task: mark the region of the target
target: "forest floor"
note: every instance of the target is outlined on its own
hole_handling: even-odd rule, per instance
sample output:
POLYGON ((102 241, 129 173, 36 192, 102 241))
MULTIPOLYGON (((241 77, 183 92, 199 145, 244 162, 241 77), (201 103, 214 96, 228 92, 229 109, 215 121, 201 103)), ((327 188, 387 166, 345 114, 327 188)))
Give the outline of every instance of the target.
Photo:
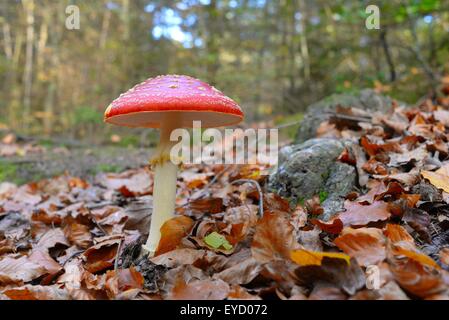
POLYGON ((297 299, 302 300, 329 299, 449 299, 449 110, 449 100, 444 106, 429 100, 415 108, 393 105, 390 114, 378 113, 360 118, 362 111, 355 108, 340 108, 338 120, 321 123, 317 136, 350 139, 355 147, 346 149, 334 160, 353 166, 357 172, 358 188, 345 196, 344 208, 329 219, 321 220, 323 196, 318 194, 299 203, 292 203, 267 189, 266 165, 182 165, 179 175, 175 217, 165 223, 161 230, 162 236, 154 258, 140 257, 140 247, 147 237, 152 210, 153 172, 146 166, 149 150, 113 149, 97 153, 96 148, 71 150, 55 149, 42 151, 37 145, 15 143, 12 136, 2 140, 3 181, 0 185, 0 299, 297 299), (33 167, 40 176, 18 183, 4 182, 5 178, 21 176, 20 166, 25 164, 33 167))
POLYGON ((129 147, 103 146, 59 147, 53 147, 27 144, 23 145, 13 144, 0 146, 0 152, 8 153, 8 157, 0 157, 0 181, 8 181, 20 184, 37 181, 66 173, 91 181, 97 173, 106 172, 117 172, 146 165, 151 154, 152 150, 129 147))

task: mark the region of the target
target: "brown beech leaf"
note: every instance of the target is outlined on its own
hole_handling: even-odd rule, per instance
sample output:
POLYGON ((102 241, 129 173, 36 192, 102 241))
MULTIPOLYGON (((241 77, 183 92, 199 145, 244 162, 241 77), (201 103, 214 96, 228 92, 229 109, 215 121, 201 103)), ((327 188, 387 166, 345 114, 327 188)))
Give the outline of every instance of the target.
POLYGON ((259 221, 256 226, 256 229, 251 247, 253 257, 260 262, 266 262, 278 259, 290 259, 290 252, 295 249, 298 245, 294 235, 294 229, 289 220, 288 213, 280 211, 276 211, 274 212, 265 212, 264 216, 259 221))
POLYGON ((301 249, 292 251, 290 257, 292 261, 301 266, 315 265, 320 266, 324 258, 340 259, 344 261, 348 264, 350 263, 350 257, 346 254, 334 252, 317 252, 301 249))
POLYGON ((381 162, 378 161, 373 158, 369 160, 364 164, 363 163, 362 169, 371 174, 385 175, 388 173, 388 169, 386 165, 381 162))
POLYGON ((58 273, 62 268, 60 264, 55 261, 48 253, 45 249, 45 251, 41 249, 34 249, 29 257, 30 261, 35 263, 43 267, 46 271, 48 273, 51 275, 58 273))
POLYGON ((49 225, 60 225, 62 222, 62 218, 58 214, 53 212, 48 212, 47 210, 41 209, 37 209, 39 210, 34 211, 31 218, 34 221, 39 221, 49 225))
POLYGON ((0 261, 0 281, 2 278, 4 282, 7 279, 18 281, 28 282, 41 276, 45 274, 46 272, 45 268, 40 265, 36 263, 31 261, 28 257, 22 256, 18 258, 14 258, 10 256, 4 256, 0 261))
POLYGON ((258 261, 253 258, 250 258, 242 262, 234 265, 218 273, 214 274, 213 279, 220 279, 232 285, 235 284, 246 284, 250 282, 257 277, 262 269, 262 265, 258 261))
POLYGON ((355 258, 360 265, 363 266, 373 265, 382 261, 386 258, 385 243, 385 238, 380 229, 372 228, 358 228, 360 229, 345 228, 340 236, 334 240, 334 243, 344 252, 350 256, 355 258))
POLYGON ((363 226, 373 222, 386 220, 390 218, 391 214, 388 210, 388 203, 381 201, 375 201, 369 205, 363 205, 356 202, 348 202, 348 200, 345 204, 346 211, 337 214, 332 220, 336 219, 340 219, 344 226, 363 226))
POLYGON ((230 290, 229 285, 225 282, 219 279, 213 280, 206 279, 204 280, 194 280, 186 284, 183 280, 178 280, 172 290, 169 294, 167 298, 170 300, 222 300, 227 298, 229 294, 230 290))
POLYGON ((69 300, 70 298, 68 293, 66 290, 62 289, 55 285, 50 286, 30 285, 25 285, 27 286, 18 287, 10 289, 3 291, 4 295, 13 300, 69 300))
POLYGON ((108 294, 111 298, 115 298, 121 293, 128 290, 135 289, 143 289, 144 278, 140 272, 136 271, 134 267, 132 267, 125 269, 118 269, 117 271, 111 270, 106 273, 105 282, 105 288, 108 294))
POLYGON ((402 150, 398 142, 390 142, 382 144, 378 144, 374 143, 371 142, 368 137, 364 136, 360 138, 360 145, 365 149, 366 153, 370 156, 376 156, 378 153, 383 152, 401 152, 402 150))
POLYGON ((356 165, 356 160, 353 155, 349 152, 347 148, 345 148, 342 153, 341 153, 337 159, 337 160, 341 162, 346 163, 353 166, 356 165))
POLYGON ((289 202, 285 199, 284 199, 277 194, 275 193, 269 193, 264 195, 264 204, 263 202, 264 211, 281 211, 288 212, 290 211, 290 207, 289 202))
POLYGON ((144 282, 144 278, 140 272, 136 271, 135 267, 131 267, 127 269, 120 269, 117 271, 118 275, 119 284, 119 288, 121 291, 125 291, 133 288, 142 289, 143 287, 144 282))
POLYGON ((244 288, 238 285, 232 285, 230 289, 227 299, 230 300, 262 300, 259 296, 251 294, 244 288))
POLYGON ((177 216, 163 223, 160 231, 161 233, 161 238, 158 245, 155 255, 156 256, 175 249, 186 235, 188 235, 194 224, 194 221, 190 218, 186 216, 177 216))
POLYGON ((412 249, 413 250, 406 249, 399 245, 392 244, 388 252, 388 258, 390 266, 390 269, 395 279, 403 289, 418 297, 423 298, 442 292, 446 287, 440 268, 435 261, 426 255, 412 249))
POLYGON ((445 192, 449 192, 449 164, 442 167, 436 171, 435 172, 423 170, 421 171, 421 175, 437 188, 444 190, 445 192))
POLYGON ((45 233, 43 235, 39 240, 36 246, 37 248, 41 249, 46 250, 54 248, 57 244, 60 244, 68 247, 70 245, 69 244, 65 236, 63 231, 59 228, 54 228, 56 229, 51 229, 49 230, 45 233))
POLYGON ((102 271, 113 266, 120 239, 110 239, 112 240, 107 240, 91 247, 85 251, 83 255, 85 259, 85 269, 92 273, 94 273, 102 271))
POLYGON ((325 222, 318 219, 312 219, 310 220, 312 224, 316 225, 323 231, 332 234, 338 234, 342 231, 344 226, 342 221, 338 218, 335 218, 328 222, 325 222))
POLYGON ((319 283, 322 284, 328 284, 341 289, 351 296, 358 290, 362 288, 365 284, 365 277, 364 273, 358 265, 356 261, 352 259, 349 264, 345 259, 327 257, 323 257, 320 265, 307 265, 298 267, 295 271, 295 273, 301 284, 309 286, 313 286, 319 283))
POLYGON ((387 224, 384 231, 385 236, 390 240, 390 242, 394 244, 399 243, 408 243, 408 247, 415 247, 414 240, 410 234, 401 226, 396 224, 387 224))
POLYGON ((92 236, 89 229, 88 225, 82 224, 74 221, 64 226, 64 233, 66 237, 71 243, 75 244, 81 248, 88 248, 92 243, 92 236))
POLYGON ((82 265, 82 260, 77 258, 69 261, 65 263, 64 268, 64 273, 58 277, 57 282, 58 284, 62 284, 65 287, 70 290, 77 290, 81 288, 81 282, 83 279, 85 271, 86 272, 82 265))
POLYGON ((178 249, 175 249, 151 258, 151 262, 152 262, 158 265, 162 265, 171 268, 175 268, 182 265, 194 265, 195 263, 206 255, 206 250, 200 250, 189 248, 182 248, 178 249))
POLYGON ((131 197, 144 195, 152 193, 153 179, 152 175, 147 169, 143 168, 141 169, 134 169, 130 170, 117 174, 116 173, 102 174, 96 177, 97 182, 102 185, 109 189, 117 190, 121 192, 125 197, 131 197))
POLYGON ((338 288, 334 286, 322 285, 316 285, 313 289, 308 298, 310 300, 346 300, 347 296, 338 288))
POLYGON ((222 212, 224 208, 223 205, 223 199, 221 198, 212 197, 208 197, 206 198, 205 198, 193 200, 189 202, 189 206, 190 210, 202 213, 203 214, 214 214, 222 212))

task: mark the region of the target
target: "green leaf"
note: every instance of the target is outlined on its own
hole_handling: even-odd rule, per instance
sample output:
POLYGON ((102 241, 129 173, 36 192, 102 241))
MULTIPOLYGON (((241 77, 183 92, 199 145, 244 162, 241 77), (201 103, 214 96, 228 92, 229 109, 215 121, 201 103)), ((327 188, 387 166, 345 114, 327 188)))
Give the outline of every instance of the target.
POLYGON ((212 232, 204 238, 204 242, 209 246, 215 249, 220 249, 218 248, 222 247, 226 250, 231 250, 233 247, 227 240, 224 236, 216 232, 212 232))
POLYGON ((319 194, 320 203, 322 203, 326 200, 328 196, 328 192, 324 191, 320 191, 319 194))

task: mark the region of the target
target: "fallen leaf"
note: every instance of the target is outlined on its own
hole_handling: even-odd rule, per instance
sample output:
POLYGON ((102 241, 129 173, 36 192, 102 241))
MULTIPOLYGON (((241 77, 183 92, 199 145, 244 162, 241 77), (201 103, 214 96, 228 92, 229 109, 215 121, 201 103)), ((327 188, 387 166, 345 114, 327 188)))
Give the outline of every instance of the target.
POLYGON ((372 228, 358 228, 360 229, 345 228, 340 236, 333 241, 343 252, 356 259, 360 266, 374 265, 382 261, 386 258, 385 243, 385 239, 380 229, 372 228))
POLYGON ((211 232, 213 233, 208 234, 203 240, 207 245, 215 249, 218 249, 222 247, 223 249, 227 250, 231 250, 233 247, 224 236, 216 232, 211 232))
POLYGON ((346 261, 346 258, 336 258, 324 256, 320 262, 320 265, 312 264, 298 267, 295 271, 295 273, 300 283, 307 286, 313 286, 319 283, 322 284, 328 284, 341 289, 349 295, 353 295, 358 290, 365 286, 365 277, 364 273, 358 265, 355 260, 346 261))
POLYGON ((223 198, 207 197, 209 198, 197 199, 189 202, 189 209, 193 211, 199 212, 203 214, 214 214, 219 213, 223 211, 223 198))
POLYGON ((213 279, 220 279, 231 285, 240 284, 244 285, 250 282, 258 276, 262 269, 262 265, 258 261, 253 258, 250 258, 242 262, 234 265, 218 273, 214 274, 213 279))
POLYGON ((251 247, 252 253, 255 259, 261 262, 266 262, 277 259, 289 259, 291 251, 297 248, 298 245, 294 235, 294 231, 293 227, 290 223, 287 213, 280 211, 272 212, 266 212, 256 225, 256 229, 251 247))
POLYGON ((107 240, 91 247, 84 252, 83 256, 85 260, 85 267, 89 272, 94 273, 102 271, 112 266, 113 266, 120 239, 110 239, 112 240, 107 240))
POLYGON ((394 244, 402 242, 403 243, 408 243, 410 247, 415 247, 414 241, 412 237, 402 226, 395 224, 387 224, 385 229, 384 232, 385 236, 394 244))
POLYGON ((347 296, 338 288, 333 286, 323 285, 316 285, 313 289, 308 298, 308 300, 346 300, 347 296))
POLYGON ((175 249, 151 258, 152 262, 158 265, 162 265, 170 268, 174 268, 178 267, 182 265, 193 265, 197 261, 204 257, 207 251, 203 250, 199 250, 188 248, 181 248, 179 249, 175 249))
POLYGON ((69 246, 69 244, 65 236, 63 231, 59 228, 55 228, 50 230, 43 234, 43 235, 39 240, 36 246, 38 248, 46 250, 54 248, 56 245, 60 244, 64 246, 69 246))
POLYGON ((227 299, 230 300, 262 300, 259 296, 251 294, 244 288, 238 285, 232 285, 230 289, 227 299))
POLYGON ((22 256, 18 258, 14 258, 10 256, 4 256, 0 261, 0 279, 6 280, 4 279, 19 280, 24 282, 28 282, 41 276, 45 274, 46 272, 45 268, 38 264, 29 260, 29 258, 25 256, 22 256))
POLYGON ((388 250, 388 259, 390 263, 390 269, 394 276, 395 280, 399 283, 402 288, 416 296, 423 298, 442 292, 446 287, 439 267, 435 261, 427 256, 414 250, 409 250, 397 245, 392 245, 390 250, 388 250))
POLYGON ((325 222, 318 219, 312 219, 310 220, 312 224, 316 225, 323 231, 332 234, 338 234, 343 230, 344 226, 342 221, 338 218, 335 218, 328 222, 325 222))
POLYGON ((331 219, 337 219, 341 220, 344 226, 364 226, 372 222, 388 220, 392 214, 388 210, 388 203, 381 201, 375 201, 369 205, 363 205, 359 203, 355 202, 348 202, 348 200, 345 204, 346 211, 339 213, 331 219))
POLYGON ((66 237, 71 243, 75 244, 81 248, 88 248, 92 243, 92 236, 89 227, 86 225, 74 221, 64 226, 64 233, 66 237))
POLYGON ((429 180, 430 183, 437 188, 444 190, 445 192, 449 192, 449 165, 447 165, 442 167, 436 171, 435 172, 431 171, 421 170, 421 174, 425 179, 429 180))
POLYGON ((229 294, 230 290, 229 285, 225 282, 219 279, 217 280, 195 280, 188 283, 183 282, 182 280, 177 283, 167 298, 170 300, 221 300, 226 299, 229 294))
POLYGON ((56 286, 27 285, 25 286, 9 289, 2 292, 9 298, 13 300, 68 300, 70 299, 69 295, 67 291, 56 286))
POLYGON ((155 255, 156 256, 175 249, 179 244, 184 237, 189 233, 194 223, 192 219, 186 216, 177 216, 169 220, 164 223, 161 228, 161 238, 158 245, 155 255))
POLYGON ((342 253, 328 252, 315 252, 302 249, 298 250, 292 251, 290 256, 293 261, 297 264, 301 266, 306 266, 313 265, 320 266, 322 262, 325 257, 330 258, 336 259, 340 259, 344 260, 348 265, 350 262, 350 257, 347 255, 342 253))
POLYGON ((45 269, 45 271, 51 275, 53 275, 57 273, 62 269, 61 265, 54 260, 48 253, 48 252, 41 249, 34 249, 29 257, 29 261, 33 262, 39 265, 45 269))

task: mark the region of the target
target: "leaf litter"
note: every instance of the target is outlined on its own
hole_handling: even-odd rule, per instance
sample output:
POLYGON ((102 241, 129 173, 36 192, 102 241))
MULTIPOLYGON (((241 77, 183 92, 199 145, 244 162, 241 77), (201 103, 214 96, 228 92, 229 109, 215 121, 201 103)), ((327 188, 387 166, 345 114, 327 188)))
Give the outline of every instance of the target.
MULTIPOLYGON (((416 108, 404 108, 395 104, 389 114, 375 114, 363 123, 341 121, 333 125, 332 134, 351 139, 354 145, 344 150, 338 160, 355 167, 358 175, 358 188, 346 196, 343 210, 327 220, 320 220, 322 194, 315 195, 295 205, 266 189, 266 178, 259 174, 268 168, 264 164, 235 166, 211 165, 184 165, 178 180, 177 208, 175 217, 165 223, 161 230, 162 237, 155 256, 151 258, 142 257, 140 248, 147 236, 152 211, 153 173, 147 167, 131 169, 120 173, 100 173, 91 183, 67 174, 20 186, 7 182, 0 183, 0 299, 61 299, 299 299, 303 300, 336 299, 374 300, 379 299, 447 299, 449 284, 449 113, 436 103, 426 101, 416 108), (374 268, 378 270, 379 286, 375 291, 367 287, 367 274, 374 268)), ((31 152, 39 152, 29 146, 22 147, 9 143, 8 148, 0 152, 6 155, 26 148, 31 152)), ((362 110, 341 108, 340 112, 364 114, 362 110)))

